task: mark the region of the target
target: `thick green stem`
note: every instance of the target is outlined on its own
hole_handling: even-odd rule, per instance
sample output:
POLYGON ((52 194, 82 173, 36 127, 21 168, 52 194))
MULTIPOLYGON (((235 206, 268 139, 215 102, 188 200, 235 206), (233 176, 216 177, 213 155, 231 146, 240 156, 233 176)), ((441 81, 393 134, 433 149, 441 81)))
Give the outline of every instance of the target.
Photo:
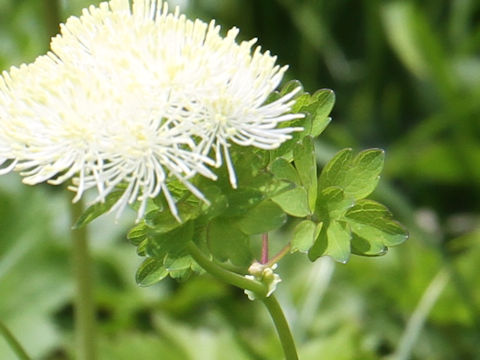
MULTIPOLYGON (((79 229, 72 230, 72 239, 73 243, 72 252, 73 262, 76 285, 75 312, 76 357, 77 360, 95 360, 95 318, 94 307, 92 297, 92 281, 90 256, 88 246, 88 238, 86 226, 79 229)), ((74 223, 83 212, 83 207, 81 203, 72 204, 71 211, 72 223, 74 223)))
POLYGON ((260 297, 265 297, 268 291, 267 287, 263 284, 257 281, 245 278, 245 277, 227 270, 224 268, 216 264, 207 257, 203 253, 193 242, 189 242, 187 249, 194 260, 206 271, 217 278, 237 287, 251 291, 260 297))
POLYGON ((0 323, 0 333, 4 338, 9 345, 12 350, 20 360, 29 360, 31 359, 23 348, 19 342, 9 330, 1 321, 0 323))
MULTIPOLYGON (((76 286, 75 309, 75 330, 76 342, 75 351, 77 360, 95 360, 95 316, 92 298, 92 286, 90 257, 88 246, 88 236, 86 228, 84 227, 79 229, 72 229, 72 259, 76 286)), ((44 10, 46 31, 49 39, 54 36, 59 32, 60 15, 60 0, 44 0, 44 10)), ((81 200, 71 206, 71 217, 73 225, 84 211, 81 200)))
POLYGON ((286 360, 298 360, 295 344, 288 324, 279 303, 273 295, 266 297, 268 289, 264 284, 255 280, 248 279, 238 274, 229 271, 213 262, 191 241, 187 246, 188 251, 195 261, 205 270, 212 275, 232 285, 254 292, 257 297, 265 304, 272 318, 276 328, 285 354, 286 360))
POLYGON ((59 0, 43 0, 44 11, 45 17, 45 24, 47 35, 49 39, 59 33, 60 27, 59 28, 60 18, 60 7, 59 0))
POLYGON ((273 293, 271 296, 263 298, 262 301, 267 308, 275 325, 281 344, 283 348, 286 360, 298 360, 298 357, 293 337, 290 330, 288 323, 278 302, 273 293))

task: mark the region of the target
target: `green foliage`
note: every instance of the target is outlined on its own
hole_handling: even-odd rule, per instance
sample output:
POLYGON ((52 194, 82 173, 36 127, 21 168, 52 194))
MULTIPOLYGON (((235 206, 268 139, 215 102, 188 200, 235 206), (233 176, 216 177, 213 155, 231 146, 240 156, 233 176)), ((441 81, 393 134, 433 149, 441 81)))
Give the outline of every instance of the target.
POLYGON ((330 222, 323 227, 319 235, 315 240, 315 242, 308 252, 309 259, 313 261, 322 256, 327 255, 339 262, 345 263, 349 260, 351 252, 351 246, 350 242, 352 237, 347 223, 340 220, 330 220, 330 222))
POLYGON ((316 239, 308 254, 312 261, 323 255, 328 255, 340 262, 344 263, 348 261, 351 253, 370 256, 385 254, 388 246, 394 246, 400 244, 408 238, 407 231, 397 222, 393 220, 390 212, 381 204, 365 199, 375 188, 378 182, 380 173, 383 167, 384 154, 382 150, 372 149, 363 151, 353 158, 352 149, 343 149, 323 168, 318 181, 318 196, 315 212, 315 217, 319 223, 323 223, 322 231, 316 239))
MULTIPOLYGON (((275 159, 281 156, 291 160, 293 148, 297 142, 302 140, 306 136, 318 137, 332 120, 328 116, 332 109, 335 101, 335 96, 333 91, 328 89, 318 90, 318 91, 312 95, 301 92, 297 94, 296 101, 292 109, 292 113, 304 113, 304 118, 283 122, 279 127, 302 127, 304 131, 292 133, 292 139, 285 142, 276 150, 272 152, 272 158, 275 159)), ((299 82, 295 80, 286 84, 279 95, 285 94, 292 89, 301 86, 299 82)))
POLYGON ((293 252, 298 251, 303 252, 307 252, 312 246, 319 235, 323 225, 323 223, 316 223, 310 220, 303 220, 302 222, 298 223, 294 230, 294 231, 291 243, 291 251, 293 252))
MULTIPOLYGON (((158 208, 147 213, 145 217, 145 224, 149 227, 155 229, 155 232, 162 233, 166 233, 171 231, 181 226, 181 224, 177 220, 172 214, 168 208, 160 210, 158 208)), ((200 208, 185 201, 183 202, 179 202, 177 208, 179 215, 183 222, 186 222, 199 216, 200 214, 200 208)))
POLYGON ((73 226, 73 229, 77 229, 83 227, 101 215, 109 211, 121 196, 124 191, 118 190, 113 191, 107 195, 105 201, 94 204, 87 209, 77 220, 73 226))
POLYGON ((276 177, 281 180, 286 180, 290 182, 295 184, 300 182, 299 175, 296 170, 291 163, 283 158, 278 158, 272 163, 271 167, 271 171, 274 175, 276 177))
POLYGON ((286 219, 285 215, 279 207, 271 200, 266 200, 247 212, 237 220, 237 225, 245 234, 250 235, 268 232, 276 229, 283 225, 286 219))
MULTIPOLYGON (((305 113, 306 117, 282 124, 282 126, 302 126, 304 131, 296 132, 293 139, 278 149, 270 152, 260 151, 253 148, 232 147, 231 152, 238 178, 238 189, 231 188, 225 166, 217 171, 218 179, 213 181, 202 178, 195 179, 196 185, 209 201, 208 205, 182 190, 176 195, 178 212, 182 222, 178 222, 172 215, 161 199, 153 200, 159 207, 152 207, 143 220, 129 232, 128 238, 137 248, 137 253, 146 258, 137 273, 137 281, 143 286, 151 285, 167 276, 185 278, 196 268, 185 250, 185 244, 192 240, 196 242, 218 262, 232 264, 246 269, 252 262, 254 258, 251 247, 251 236, 272 231, 281 227, 287 221, 287 215, 303 218, 313 216, 317 200, 317 168, 312 127, 317 135, 328 123, 328 115, 333 105, 335 95, 329 90, 323 90, 311 95, 304 93, 297 95, 294 110, 305 113), (279 157, 280 152, 286 156, 279 157)), ((293 250, 307 251, 314 239, 309 239, 309 235, 317 237, 320 232, 321 225, 308 221, 304 224, 313 224, 313 228, 299 228, 294 235, 293 250)), ((286 84, 276 96, 280 96, 300 86, 299 82, 291 82, 286 84)), ((86 213, 96 215, 105 209, 88 209, 86 213)))
POLYGON ((328 218, 337 220, 341 218, 347 209, 353 206, 354 200, 345 196, 345 192, 341 187, 337 186, 332 186, 320 190, 319 195, 318 203, 316 209, 316 214, 321 218, 328 218))
POLYGON ((252 255, 249 250, 249 237, 238 226, 235 220, 233 219, 219 217, 209 223, 207 231, 207 240, 210 251, 214 257, 221 261, 231 260, 233 264, 247 266, 252 260, 252 255))
POLYGON ((320 135, 328 125, 332 119, 329 116, 335 102, 335 96, 333 91, 328 89, 317 90, 313 95, 306 94, 302 94, 297 100, 293 110, 295 112, 302 112, 306 114, 306 118, 311 122, 311 129, 309 135, 316 137, 320 135))
MULTIPOLYGON (((351 149, 342 150, 326 165, 318 177, 315 147, 313 136, 326 126, 334 100, 333 91, 322 90, 312 95, 305 93, 298 94, 293 110, 305 113, 305 118, 290 121, 288 125, 301 125, 304 129, 295 133, 294 138, 270 153, 249 148, 232 147, 232 155, 239 180, 238 189, 233 189, 229 183, 228 174, 224 167, 219 169, 216 182, 199 177, 196 182, 197 188, 207 196, 210 204, 204 204, 187 192, 181 190, 177 195, 177 206, 182 222, 178 222, 165 206, 154 208, 146 214, 145 219, 128 233, 128 238, 136 246, 138 255, 147 257, 137 272, 137 281, 144 286, 150 285, 166 277, 186 278, 196 266, 184 248, 189 241, 194 241, 217 262, 237 266, 246 270, 255 258, 251 245, 253 235, 265 233, 281 228, 289 215, 300 219, 291 236, 290 252, 305 252, 312 261, 327 255, 344 264, 349 258, 351 253, 369 256, 385 254, 388 246, 396 246, 407 238, 406 232, 383 205, 363 199, 375 189, 383 166, 384 154, 382 150, 375 149, 365 150, 354 156, 351 149)), ((274 99, 300 86, 299 81, 287 83, 274 99)), ((155 203, 162 205, 163 201, 156 199, 155 203)))
MULTIPOLYGON (((308 90, 328 85, 339 94, 332 122, 319 139, 315 139, 319 165, 323 166, 340 148, 351 147, 358 149, 381 146, 388 155, 381 181, 372 197, 386 204, 411 230, 411 240, 380 258, 351 257, 348 266, 332 266, 329 258, 321 258, 313 265, 301 253, 286 257, 280 265, 282 299, 294 308, 295 334, 301 360, 334 359, 380 359, 397 356, 398 345, 408 322, 439 270, 447 266, 452 276, 436 300, 431 298, 433 308, 420 316, 426 325, 417 333, 409 355, 413 359, 478 359, 478 312, 480 296, 477 276, 480 257, 480 236, 478 224, 480 178, 479 113, 480 76, 477 1, 408 1, 328 2, 299 0, 263 1, 210 0, 189 2, 183 9, 204 19, 215 18, 225 29, 238 25, 243 41, 257 36, 259 45, 277 55, 280 63, 291 65, 285 76, 300 78, 308 90)), ((246 302, 236 291, 206 277, 193 277, 187 282, 175 284, 168 278, 150 288, 139 288, 131 278, 137 264, 131 246, 122 242, 125 229, 132 220, 115 222, 109 217, 102 217, 91 223, 95 261, 95 302, 99 310, 99 359, 223 359, 228 352, 230 359, 275 359, 283 357, 263 308, 246 302)), ((68 230, 66 204, 71 199, 47 188, 32 192, 29 187, 11 187, 20 180, 1 178, 0 315, 34 357, 49 359, 71 358, 71 311, 72 303, 68 230)), ((43 2, 32 0, 0 0, 0 61, 2 69, 32 60, 45 50, 43 2)), ((383 237, 396 239, 397 228, 378 230, 375 219, 381 217, 388 223, 392 219, 374 205, 372 211, 350 220, 352 253, 376 254, 384 249, 383 237), (358 240, 353 227, 380 234, 378 242, 358 240)), ((301 133, 282 150, 281 167, 288 163, 290 173, 279 175, 273 162, 257 181, 274 176, 262 192, 267 198, 301 186, 293 164, 293 147, 302 137, 301 133)), ((270 240, 274 252, 287 237, 302 252, 310 249, 313 225, 320 219, 291 218, 270 240)), ((350 216, 358 205, 367 210, 370 205, 362 199, 349 203, 335 186, 322 196, 335 199, 323 207, 316 203, 315 209, 334 218, 350 216)), ((233 193, 215 183, 201 188, 212 202, 207 215, 213 220, 224 212, 233 193)), ((152 229, 140 222, 129 234, 143 256, 152 229)), ((63 19, 98 0, 71 0, 61 2, 63 19)), ((0 359, 13 359, 13 355, 0 338, 0 359)), ((195 219, 196 227, 203 230, 210 219, 195 219)), ((209 252, 205 237, 198 240, 205 252, 209 252)), ((318 122, 309 127, 314 138, 318 122)), ((256 237, 252 236, 249 243, 255 251, 256 237)), ((163 202, 156 199, 158 210, 163 202)))
POLYGON ((351 229, 353 237, 352 246, 355 253, 366 255, 383 255, 386 251, 388 246, 395 246, 400 244, 408 238, 407 233, 403 226, 394 220, 392 215, 385 206, 374 201, 368 200, 360 200, 344 214, 347 219, 351 229))
POLYGON ((147 258, 139 267, 136 274, 136 282, 141 286, 150 286, 168 276, 168 272, 163 263, 163 261, 158 260, 155 258, 147 258))
POLYGON ((384 151, 377 149, 372 149, 363 151, 353 158, 352 149, 345 149, 340 152, 325 166, 319 179, 319 188, 324 189, 330 186, 338 186, 342 188, 346 197, 352 198, 356 200, 364 198, 369 195, 376 187, 383 167, 384 157, 384 151))
POLYGON ((288 214, 297 217, 304 217, 310 215, 311 213, 310 207, 308 201, 308 195, 306 190, 302 187, 295 187, 294 189, 288 190, 273 197, 272 200, 276 203, 288 214))
POLYGON ((303 139, 302 143, 297 143, 294 148, 293 153, 295 168, 297 169, 301 182, 307 193, 308 199, 308 204, 311 211, 314 209, 317 195, 317 167, 313 140, 309 135, 303 139))

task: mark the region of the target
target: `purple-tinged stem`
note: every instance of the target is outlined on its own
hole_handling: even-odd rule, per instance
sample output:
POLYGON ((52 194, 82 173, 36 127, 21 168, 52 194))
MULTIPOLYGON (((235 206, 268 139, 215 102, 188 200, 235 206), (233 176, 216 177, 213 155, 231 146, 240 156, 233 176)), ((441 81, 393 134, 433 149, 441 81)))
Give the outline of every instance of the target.
POLYGON ((268 245, 269 247, 268 240, 268 233, 263 233, 262 236, 262 247, 261 262, 262 264, 266 264, 268 262, 269 258, 269 250, 268 245))

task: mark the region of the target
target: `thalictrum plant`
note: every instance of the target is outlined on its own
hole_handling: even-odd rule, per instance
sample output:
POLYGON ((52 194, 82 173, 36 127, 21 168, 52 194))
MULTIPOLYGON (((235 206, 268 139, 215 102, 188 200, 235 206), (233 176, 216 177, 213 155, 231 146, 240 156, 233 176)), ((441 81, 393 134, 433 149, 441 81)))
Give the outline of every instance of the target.
MULTIPOLYGON (((254 45, 256 40, 237 42, 238 29, 232 28, 224 37, 218 24, 189 20, 177 10, 170 12, 166 2, 159 0, 112 0, 85 10, 81 17, 71 17, 61 27, 61 34, 52 39, 51 51, 34 62, 3 73, 0 79, 0 155, 4 173, 18 170, 26 184, 69 182, 77 203, 89 190, 97 192, 91 205, 74 224, 76 238, 84 242, 86 234, 80 229, 97 217, 112 210, 120 214, 128 204, 137 210, 137 221, 127 235, 143 260, 135 277, 140 286, 150 286, 167 277, 184 280, 196 273, 208 272, 223 281, 243 289, 251 300, 263 302, 272 316, 287 360, 297 359, 293 337, 273 291, 281 280, 275 270, 283 257, 295 252, 305 253, 312 262, 324 255, 346 264, 351 255, 378 256, 407 239, 407 233, 384 205, 367 198, 376 187, 383 167, 384 152, 377 148, 354 153, 352 149, 343 149, 318 172, 314 142, 331 121, 329 114, 335 102, 334 92, 324 89, 309 95, 297 80, 279 86, 287 67, 276 65, 276 57, 254 45), (287 223, 293 227, 290 240, 278 254, 268 254, 269 233, 282 228, 287 223), (262 234, 261 253, 256 253, 252 244, 262 234)), ((92 341, 81 341, 80 357, 91 358, 94 353, 92 341)), ((84 247, 75 248, 88 256, 84 247)), ((84 257, 78 264, 89 263, 84 257)), ((80 285, 86 277, 79 276, 80 285)))

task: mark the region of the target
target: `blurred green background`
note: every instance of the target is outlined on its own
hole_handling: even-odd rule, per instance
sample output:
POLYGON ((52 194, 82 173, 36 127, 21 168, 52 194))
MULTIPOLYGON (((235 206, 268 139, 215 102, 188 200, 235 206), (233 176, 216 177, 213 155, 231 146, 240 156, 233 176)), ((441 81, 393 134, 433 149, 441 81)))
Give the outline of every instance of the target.
MULTIPOLYGON (((294 255, 282 261, 279 272, 284 280, 277 291, 293 328, 302 360, 333 359, 480 359, 480 219, 480 1, 467 0, 382 1, 378 0, 176 0, 186 14, 208 21, 214 17, 225 29, 238 25, 242 40, 257 37, 259 45, 278 55, 278 63, 291 65, 286 77, 300 79, 307 91, 330 87, 338 96, 331 124, 317 142, 319 167, 343 146, 356 148, 379 147, 386 149, 386 169, 374 197, 388 205, 398 219, 408 227, 412 235, 406 243, 379 258, 353 257, 347 265, 335 264, 326 257, 311 265, 303 256, 294 255)), ((117 222, 110 216, 95 220, 90 229, 93 251, 100 359, 207 359, 281 359, 281 350, 265 309, 247 300, 241 291, 217 282, 207 276, 196 277, 183 284, 167 279, 150 288, 137 288, 133 277, 140 260, 124 237, 135 215, 131 214, 117 222)), ((0 319, 10 327, 34 359, 71 359, 73 347, 73 287, 70 256, 68 203, 73 194, 48 186, 26 187, 16 175, 0 176, 0 319)), ((31 61, 48 49, 48 36, 57 30, 51 0, 0 0, 0 70, 31 61)), ((79 15, 82 8, 98 0, 62 0, 58 15, 63 22, 69 15, 79 15)), ((0 338, 0 360, 16 359, 0 338)), ((276 240, 289 235, 280 233, 272 236, 273 248, 276 240)))

